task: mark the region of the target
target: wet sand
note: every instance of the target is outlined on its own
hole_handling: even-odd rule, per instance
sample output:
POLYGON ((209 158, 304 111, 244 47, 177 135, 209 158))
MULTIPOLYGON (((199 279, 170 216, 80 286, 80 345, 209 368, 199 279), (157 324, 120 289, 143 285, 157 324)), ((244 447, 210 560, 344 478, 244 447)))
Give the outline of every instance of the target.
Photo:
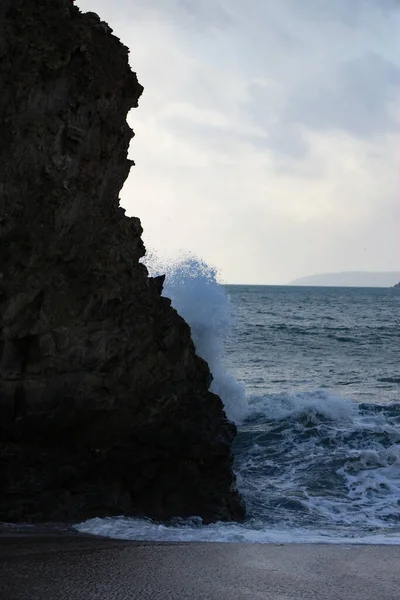
POLYGON ((400 596, 400 546, 374 546, 303 544, 180 543, 128 542, 85 536, 62 535, 56 536, 0 537, 0 600, 244 600, 398 600, 400 596))

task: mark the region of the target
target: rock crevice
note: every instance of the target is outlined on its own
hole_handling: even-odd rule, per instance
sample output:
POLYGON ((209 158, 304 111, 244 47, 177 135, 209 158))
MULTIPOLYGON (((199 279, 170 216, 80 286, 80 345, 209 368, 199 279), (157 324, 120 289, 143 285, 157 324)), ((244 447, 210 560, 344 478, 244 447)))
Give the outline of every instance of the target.
POLYGON ((71 0, 2 0, 0 11, 0 443, 0 521, 74 520, 121 513, 165 519, 176 516, 201 515, 205 520, 242 518, 245 509, 234 485, 231 445, 236 429, 225 416, 220 398, 208 391, 211 377, 207 364, 196 355, 188 326, 171 306, 169 300, 160 296, 163 280, 149 278, 145 266, 138 261, 145 254, 140 220, 126 217, 119 203, 119 192, 133 163, 126 156, 133 134, 126 121, 127 112, 136 105, 143 89, 128 64, 128 51, 95 13, 82 14, 71 0))

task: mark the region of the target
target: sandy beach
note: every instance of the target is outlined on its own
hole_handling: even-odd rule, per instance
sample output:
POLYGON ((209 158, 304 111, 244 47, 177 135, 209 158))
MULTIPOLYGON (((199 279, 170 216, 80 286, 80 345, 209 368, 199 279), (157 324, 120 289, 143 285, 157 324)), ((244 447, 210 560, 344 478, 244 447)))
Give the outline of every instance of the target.
POLYGON ((397 600, 400 596, 400 546, 293 544, 178 543, 130 542, 81 536, 4 537, 0 539, 0 600, 126 600, 130 599, 153 600, 248 600, 252 599, 275 600, 397 600))

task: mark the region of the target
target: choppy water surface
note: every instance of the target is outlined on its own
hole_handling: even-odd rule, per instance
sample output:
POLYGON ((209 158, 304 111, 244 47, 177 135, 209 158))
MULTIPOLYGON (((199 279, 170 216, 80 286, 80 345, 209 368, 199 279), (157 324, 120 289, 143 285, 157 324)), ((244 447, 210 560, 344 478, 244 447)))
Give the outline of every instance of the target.
POLYGON ((78 527, 82 531, 128 539, 232 541, 306 541, 384 543, 400 543, 400 289, 312 288, 236 286, 218 287, 213 272, 193 259, 170 270, 165 293, 190 324, 198 352, 209 361, 215 378, 212 388, 223 397, 228 415, 238 423, 239 432, 235 445, 237 481, 247 503, 248 517, 244 524, 219 523, 203 527, 199 518, 164 525, 141 519, 114 518, 90 520, 78 527))

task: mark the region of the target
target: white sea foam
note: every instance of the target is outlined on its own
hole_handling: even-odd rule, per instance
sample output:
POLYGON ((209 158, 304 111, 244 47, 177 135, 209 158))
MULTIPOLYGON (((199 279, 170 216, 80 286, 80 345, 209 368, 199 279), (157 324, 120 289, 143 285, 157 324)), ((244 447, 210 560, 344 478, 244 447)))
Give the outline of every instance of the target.
POLYGON ((334 421, 347 421, 355 419, 358 409, 356 403, 323 390, 317 390, 310 392, 282 393, 265 396, 251 396, 249 399, 247 415, 248 418, 260 417, 265 416, 272 417, 277 420, 292 417, 306 416, 310 422, 319 422, 320 418, 324 417, 334 421))
POLYGON ((191 520, 174 525, 159 524, 148 520, 122 517, 108 518, 94 518, 78 525, 74 528, 83 533, 124 540, 172 541, 189 542, 223 542, 232 543, 236 542, 269 543, 329 543, 334 544, 343 543, 350 544, 375 544, 396 545, 400 544, 400 532, 394 533, 386 532, 360 535, 336 531, 299 528, 282 529, 271 526, 257 527, 253 524, 224 523, 220 522, 209 525, 202 525, 191 520))
POLYGON ((254 513, 264 520, 274 514, 274 520, 292 528, 300 523, 327 526, 332 537, 336 538, 344 528, 349 536, 362 531, 364 536, 373 530, 389 535, 395 530, 397 538, 400 521, 400 432, 398 426, 400 410, 398 405, 361 405, 322 391, 312 393, 271 395, 261 398, 252 398, 245 441, 251 439, 252 443, 237 447, 239 469, 243 494, 254 513))

